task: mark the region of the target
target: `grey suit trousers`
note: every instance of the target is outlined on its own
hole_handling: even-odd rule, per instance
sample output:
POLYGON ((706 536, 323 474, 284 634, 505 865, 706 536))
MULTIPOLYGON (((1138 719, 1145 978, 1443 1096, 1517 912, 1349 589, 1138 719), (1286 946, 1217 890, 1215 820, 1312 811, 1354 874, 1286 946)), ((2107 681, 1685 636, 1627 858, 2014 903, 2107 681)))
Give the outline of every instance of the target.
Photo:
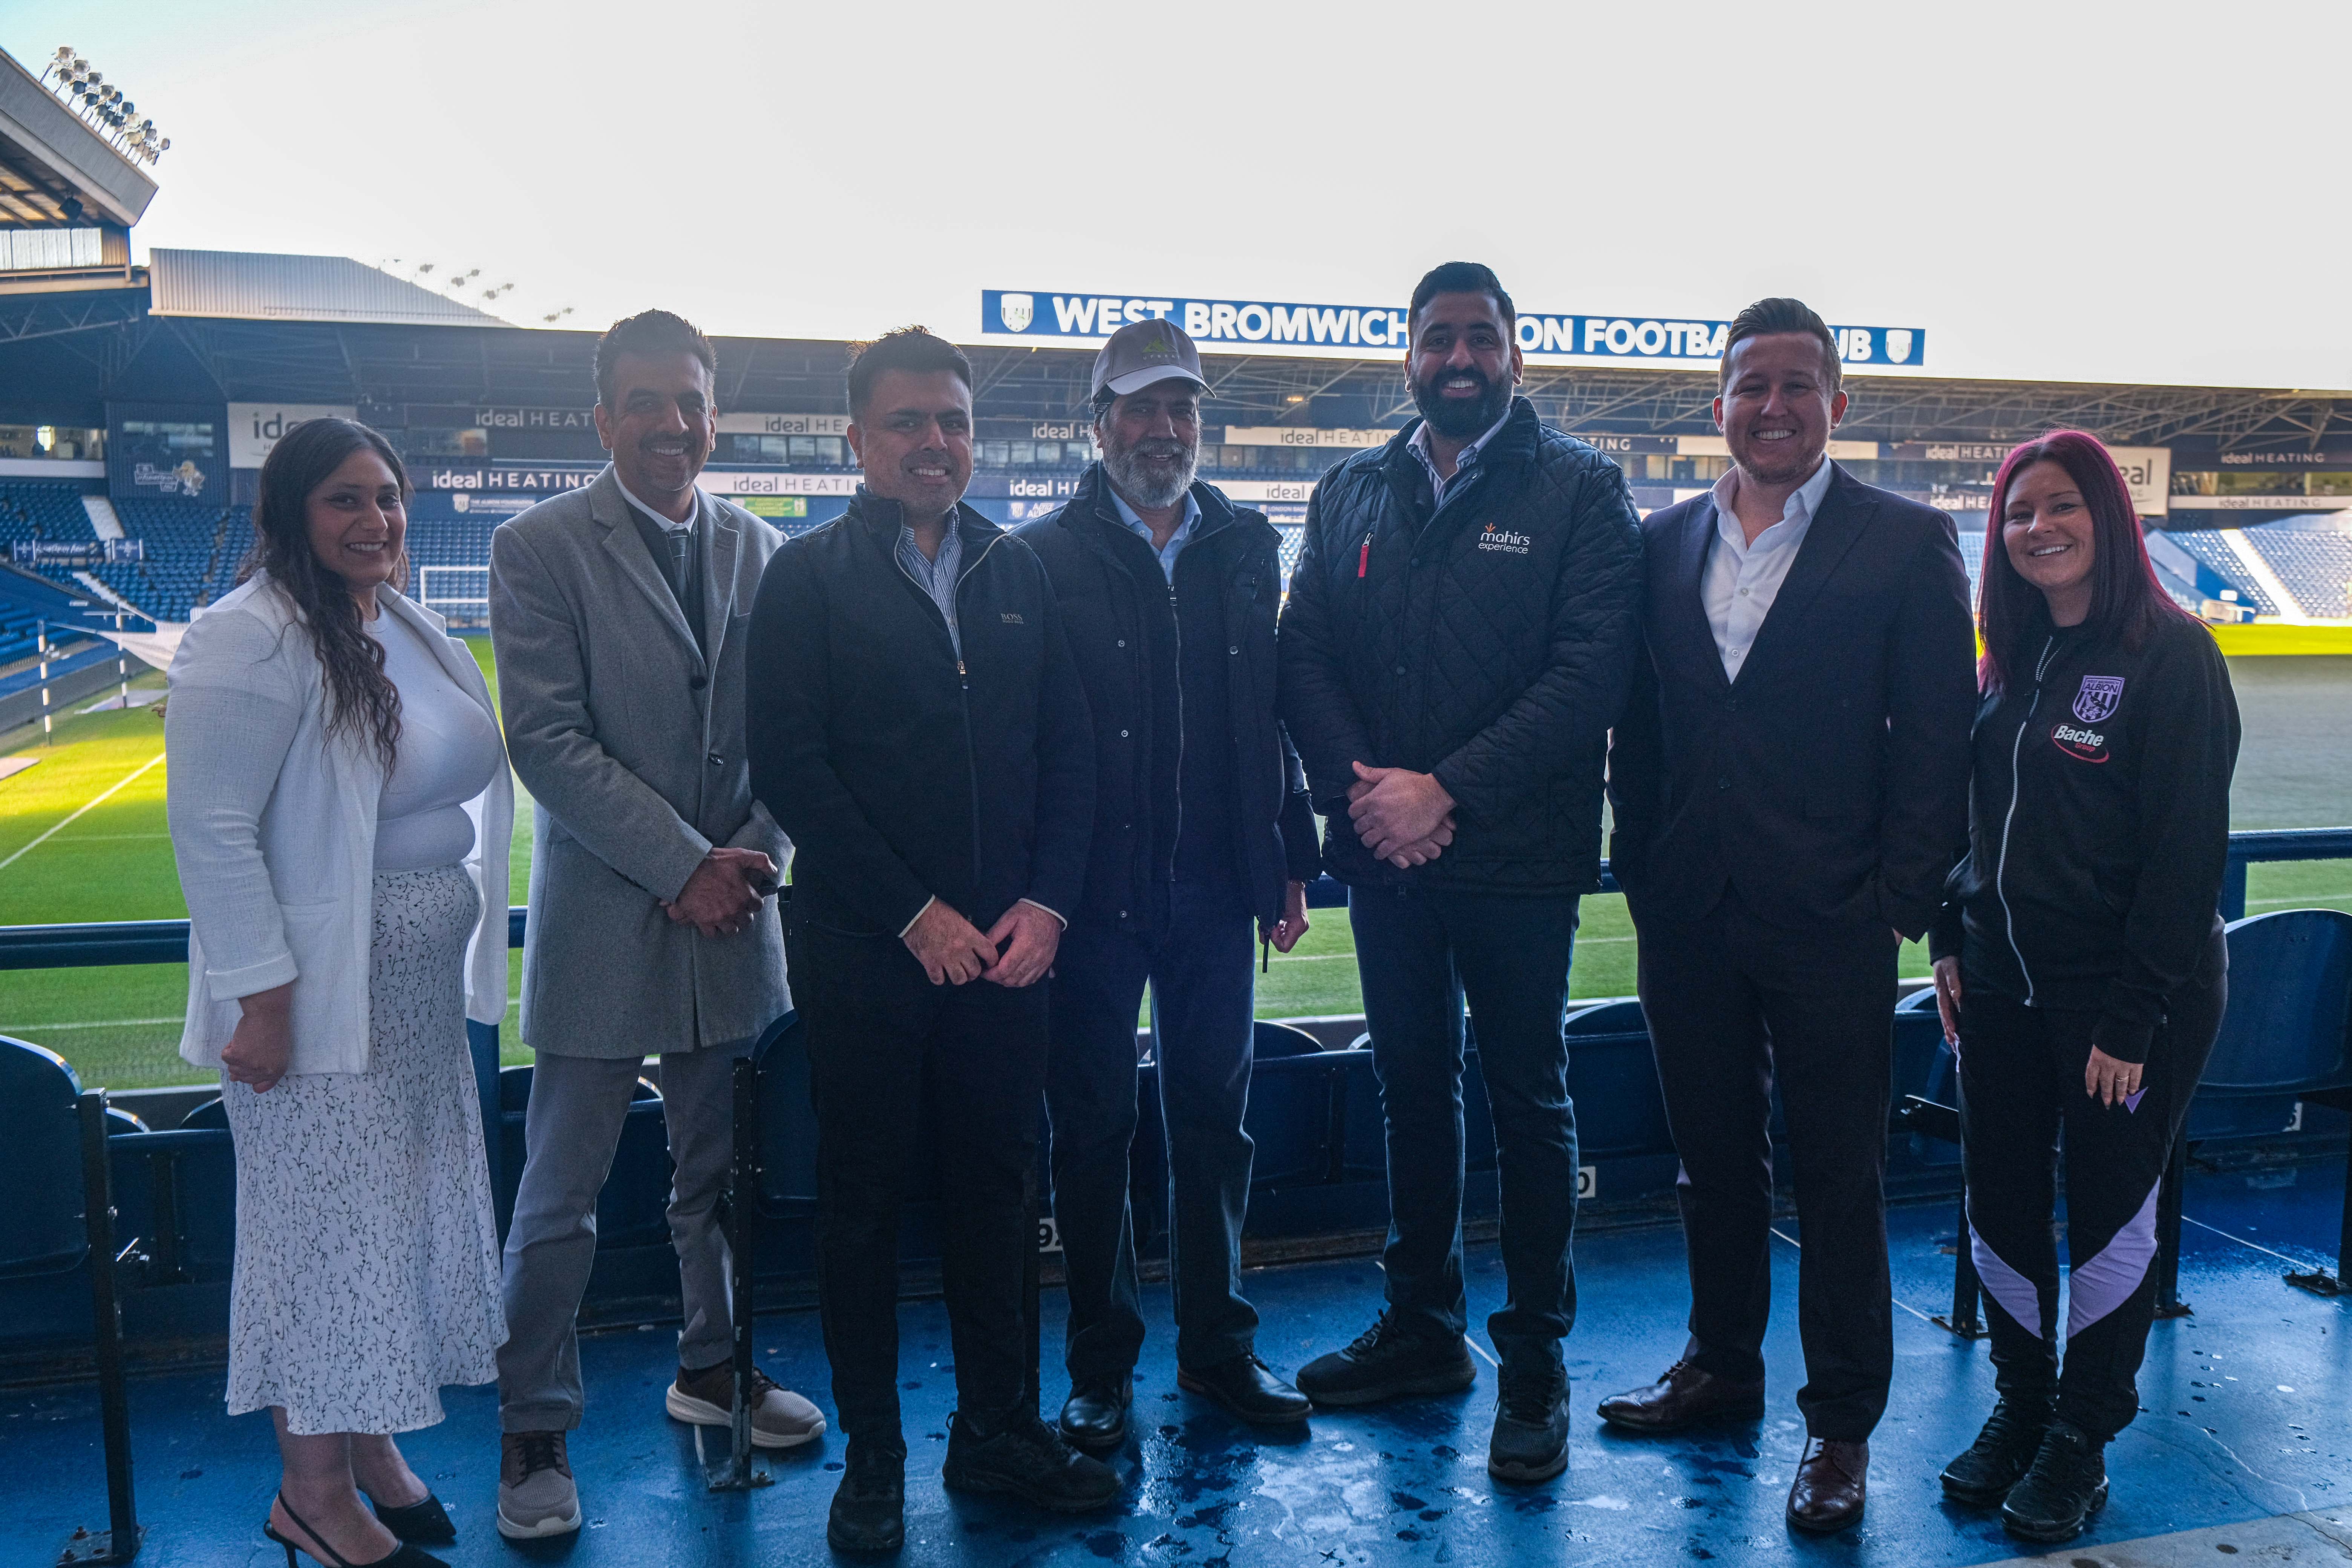
MULTIPOLYGON (((506 1432, 570 1430, 581 1426, 583 1401, 574 1320, 594 1262, 596 1200, 610 1170, 641 1065, 638 1059, 575 1057, 538 1052, 525 1121, 527 1153, 504 1255, 504 1300, 509 1336, 498 1357, 501 1426, 506 1432)), ((731 1063, 750 1048, 750 1041, 662 1055, 660 1078, 674 1184, 667 1216, 679 1261, 684 1326, 679 1336, 680 1365, 697 1370, 725 1361, 731 1354, 730 1255, 716 1212, 730 1167, 731 1063)))

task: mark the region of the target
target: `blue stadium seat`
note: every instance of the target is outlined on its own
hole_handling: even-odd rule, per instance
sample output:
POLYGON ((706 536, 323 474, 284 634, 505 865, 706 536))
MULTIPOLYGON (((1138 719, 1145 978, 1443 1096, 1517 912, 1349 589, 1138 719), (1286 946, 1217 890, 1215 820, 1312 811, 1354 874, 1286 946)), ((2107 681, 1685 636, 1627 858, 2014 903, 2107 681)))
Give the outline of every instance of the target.
POLYGON ((87 1255, 79 1125, 76 1107, 82 1088, 73 1069, 58 1054, 24 1041, 0 1036, 0 1104, 9 1107, 9 1136, 0 1140, 0 1190, 9 1194, 9 1203, 0 1206, 0 1280, 68 1271, 87 1255))
MULTIPOLYGON (((2327 910, 2295 910, 2254 916, 2229 925, 2229 1005, 2191 1111, 2189 1134, 2192 1139, 2229 1133, 2271 1132, 2287 1125, 2292 1107, 2298 1101, 2352 1112, 2352 915, 2327 910)), ((2352 1258, 2352 1185, 2348 1185, 2338 1242, 2338 1279, 2352 1258)))

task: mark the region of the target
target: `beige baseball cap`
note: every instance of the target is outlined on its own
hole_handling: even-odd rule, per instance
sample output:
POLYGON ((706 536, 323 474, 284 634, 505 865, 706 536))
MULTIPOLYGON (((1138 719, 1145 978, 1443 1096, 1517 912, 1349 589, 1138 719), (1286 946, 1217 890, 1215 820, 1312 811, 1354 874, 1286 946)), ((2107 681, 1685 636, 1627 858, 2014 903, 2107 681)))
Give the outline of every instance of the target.
POLYGON ((1160 319, 1127 323, 1111 335, 1098 353, 1093 370, 1092 391, 1097 397, 1106 391, 1123 396, 1162 380, 1181 377, 1206 390, 1198 351, 1190 337, 1171 322, 1160 319))

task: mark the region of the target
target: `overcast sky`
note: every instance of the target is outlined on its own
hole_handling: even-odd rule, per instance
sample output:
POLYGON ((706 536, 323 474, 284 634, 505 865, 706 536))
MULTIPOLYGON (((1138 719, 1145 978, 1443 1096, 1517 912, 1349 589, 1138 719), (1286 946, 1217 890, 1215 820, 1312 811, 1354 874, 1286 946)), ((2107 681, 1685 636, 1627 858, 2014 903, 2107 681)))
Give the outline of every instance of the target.
POLYGON ((58 44, 72 44, 174 139, 136 244, 425 260, 520 286, 492 309, 526 324, 567 304, 587 327, 657 302, 724 333, 862 337, 912 320, 973 340, 982 288, 1400 305, 1421 270, 1454 256, 1489 261, 1527 310, 1725 319, 1751 297, 1793 292, 1834 321, 1926 328, 1933 373, 1996 376, 2352 388, 2352 207, 2343 190, 2352 3, 1840 5, 1393 5, 766 4, 373 0, 366 6, 262 0, 0 0, 0 45, 35 72, 58 44))

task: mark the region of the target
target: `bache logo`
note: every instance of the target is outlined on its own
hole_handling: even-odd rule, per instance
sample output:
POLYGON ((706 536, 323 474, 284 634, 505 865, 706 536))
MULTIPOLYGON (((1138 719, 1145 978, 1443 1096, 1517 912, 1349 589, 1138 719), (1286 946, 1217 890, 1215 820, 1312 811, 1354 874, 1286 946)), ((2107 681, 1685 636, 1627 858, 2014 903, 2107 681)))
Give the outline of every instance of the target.
POLYGON ((2061 721, 2052 731, 2052 742, 2063 752, 2077 759, 2095 763, 2104 763, 2110 759, 2104 734, 2087 727, 2078 729, 2061 721))
POLYGON ((1498 530, 1491 521, 1485 526, 1476 547, 1483 552, 1517 553, 1523 556, 1528 554, 1532 542, 1530 536, 1507 530, 1498 530))

